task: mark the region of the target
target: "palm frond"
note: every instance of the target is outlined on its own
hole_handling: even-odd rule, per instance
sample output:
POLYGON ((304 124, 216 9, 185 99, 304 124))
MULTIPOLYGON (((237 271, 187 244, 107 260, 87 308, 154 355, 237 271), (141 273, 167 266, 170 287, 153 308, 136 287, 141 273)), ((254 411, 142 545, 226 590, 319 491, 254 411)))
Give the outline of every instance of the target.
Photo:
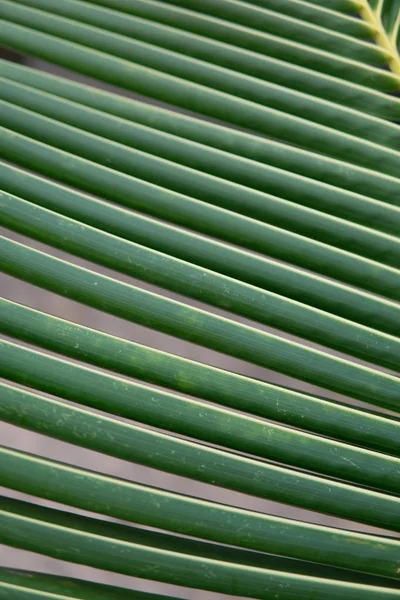
POLYGON ((22 66, 0 58, 0 224, 6 230, 0 241, 4 291, 0 304, 0 420, 64 446, 70 454, 35 451, 18 443, 0 446, 0 482, 7 491, 0 501, 0 543, 63 561, 72 577, 23 569, 9 561, 0 568, 0 599, 174 600, 195 590, 251 598, 289 600, 375 600, 400 598, 400 378, 400 113, 399 2, 392 0, 3 0, 0 4, 0 44, 36 62, 22 66), (30 301, 31 286, 120 320, 123 329, 109 329, 30 301), (131 465, 140 465, 199 486, 182 488, 136 477, 131 465), (137 334, 131 323, 168 337, 164 348, 137 334), (186 351, 186 342, 205 349, 202 360, 186 351), (93 469, 79 461, 76 452, 96 456, 93 469), (101 462, 107 456, 124 468, 110 473, 101 462), (22 297, 6 287, 14 278, 23 282, 22 297), (237 494, 265 504, 239 504, 237 494), (77 566, 97 568, 98 580, 77 566), (279 513, 266 500, 289 506, 279 513), (146 592, 129 576, 146 580, 146 592), (62 71, 49 72, 50 62, 62 71))

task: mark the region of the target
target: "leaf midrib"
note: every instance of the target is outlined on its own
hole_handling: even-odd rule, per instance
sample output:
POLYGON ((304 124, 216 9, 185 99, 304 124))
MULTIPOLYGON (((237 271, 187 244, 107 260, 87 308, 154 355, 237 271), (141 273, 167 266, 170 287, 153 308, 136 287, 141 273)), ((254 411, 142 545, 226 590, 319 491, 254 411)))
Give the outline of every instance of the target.
POLYGON ((360 14, 363 20, 376 29, 376 43, 382 48, 390 52, 391 58, 389 61, 389 67, 395 74, 400 75, 400 55, 394 42, 388 35, 383 25, 379 9, 378 8, 375 12, 371 7, 368 0, 360 0, 360 14))

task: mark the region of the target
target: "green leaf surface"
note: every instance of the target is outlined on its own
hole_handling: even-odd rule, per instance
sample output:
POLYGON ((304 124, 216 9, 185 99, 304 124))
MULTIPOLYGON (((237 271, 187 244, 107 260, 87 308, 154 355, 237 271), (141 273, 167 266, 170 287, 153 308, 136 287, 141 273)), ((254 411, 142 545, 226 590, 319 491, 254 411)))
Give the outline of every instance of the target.
POLYGON ((264 291, 184 262, 124 240, 32 204, 12 195, 0 191, 0 224, 8 228, 106 267, 245 317, 257 322, 277 328, 393 370, 397 369, 400 363, 400 342, 397 338, 379 333, 264 291))
POLYGON ((248 252, 152 219, 60 186, 4 163, 0 165, 0 179, 2 188, 34 203, 120 237, 234 278, 331 313, 393 335, 400 334, 399 309, 397 305, 376 296, 340 284, 248 252))
MULTIPOLYGON (((47 349, 126 375, 249 413, 320 433, 369 448, 400 456, 399 433, 399 421, 370 411, 361 411, 346 405, 303 394, 242 376, 147 347, 66 321, 3 299, 0 303, 1 313, 0 327, 2 333, 47 349)), ((184 407, 195 406, 194 402, 169 395, 166 408, 162 413, 166 419, 163 426, 167 430, 171 425, 178 433, 189 434, 195 437, 206 436, 214 412, 203 404, 197 406, 198 412, 195 420, 184 418, 184 407), (176 405, 176 412, 171 409, 174 401, 176 405), (178 416, 171 420, 174 413, 178 416)), ((53 385, 48 377, 39 377, 35 366, 29 374, 24 360, 12 361, 10 354, 6 360, 13 369, 2 371, 22 384, 30 384, 50 393, 66 393, 66 387, 45 387, 53 385)), ((153 412, 129 413, 124 411, 135 409, 123 400, 126 389, 139 389, 135 385, 121 384, 120 404, 115 391, 111 394, 114 398, 113 406, 122 412, 117 414, 158 425, 159 421, 150 421, 153 412)), ((230 425, 224 435, 224 426, 219 428, 218 436, 223 435, 224 444, 236 442, 229 434, 230 425)), ((92 402, 95 395, 89 390, 85 403, 92 402)), ((160 404, 156 402, 155 417, 161 416, 160 404)), ((91 374, 93 381, 108 381, 100 376, 91 374)), ((74 389, 71 380, 67 378, 68 390, 74 389)), ((47 364, 58 364, 51 360, 40 357, 47 364)), ((166 397, 153 392, 155 400, 166 397)), ((257 437, 253 442, 253 453, 258 443, 257 437)), ((20 350, 19 354, 21 358, 27 353, 20 350)), ((270 422, 269 431, 276 430, 270 422)), ((78 394, 84 389, 77 385, 78 394)), ((102 410, 107 406, 107 402, 101 405, 102 410)), ((66 366, 62 363, 61 375, 66 366)), ((75 396, 69 398, 75 400, 81 398, 75 396)), ((99 389, 105 389, 102 383, 99 389)))
POLYGON ((106 312, 227 354, 247 361, 350 396, 354 398, 393 410, 398 411, 400 399, 400 380, 396 377, 379 372, 284 339, 278 336, 230 320, 121 282, 54 257, 3 237, 0 241, 0 255, 4 272, 44 288, 106 312))
MULTIPOLYGON (((0 61, 1 74, 7 78, 73 101, 124 119, 124 126, 107 128, 107 137, 123 142, 126 138, 131 146, 134 138, 136 144, 143 143, 135 122, 154 130, 173 135, 173 144, 170 137, 157 136, 156 146, 138 146, 143 150, 186 165, 247 185, 251 184, 263 191, 275 193, 311 206, 328 210, 324 198, 328 198, 334 214, 356 221, 361 218, 358 208, 363 200, 364 211, 373 198, 392 204, 399 204, 399 180, 376 172, 372 171, 286 145, 197 119, 122 97, 44 73, 0 61), (339 203, 339 196, 344 188, 364 196, 344 195, 344 201, 339 203), (300 174, 291 184, 287 172, 300 174), (133 136, 119 138, 128 134, 130 127, 135 127, 133 136), (331 185, 315 188, 317 180, 331 185), (253 162, 243 161, 237 157, 245 157, 253 162), (180 152, 175 149, 178 144, 182 144, 180 152), (185 138, 197 144, 185 143, 185 138), (133 122, 129 127, 125 121, 133 122), (308 187, 303 191, 305 183, 308 187), (216 153, 213 148, 221 151, 216 153)), ((389 233, 397 233, 390 224, 393 215, 384 221, 377 214, 378 207, 372 202, 374 227, 381 229, 388 227, 389 233)), ((91 119, 82 119, 85 129, 90 127, 90 123, 97 113, 91 112, 91 119)), ((34 102, 34 93, 31 100, 20 94, 24 102, 34 102)), ((39 111, 42 103, 35 103, 39 111)), ((364 224, 368 224, 368 220, 360 220, 364 224)), ((385 95, 390 102, 392 97, 385 95)))
MULTIPOLYGON (((314 525, 303 522, 275 517, 177 494, 156 488, 143 486, 90 471, 84 470, 29 454, 2 447, 0 469, 2 479, 7 487, 71 505, 121 519, 172 531, 178 533, 259 551, 319 562, 327 565, 348 568, 350 563, 353 570, 389 577, 396 577, 399 563, 399 541, 389 537, 385 538, 349 531, 314 525), (363 553, 359 553, 359 544, 363 544, 363 553), (111 503, 110 496, 119 500, 111 503)), ((12 517, 7 509, 10 501, 3 497, 0 504, 7 506, 0 518, 0 539, 10 541, 16 538, 15 520, 20 521, 17 516, 12 517)), ((32 544, 37 536, 43 539, 43 533, 49 525, 44 522, 38 531, 37 526, 19 529, 20 541, 28 536, 25 544, 32 544)), ((388 522, 392 514, 389 506, 394 507, 399 500, 388 496, 382 496, 383 512, 376 516, 381 523, 388 522)), ((116 551, 111 553, 114 570, 119 571, 117 564, 124 554, 116 551)), ((149 556, 157 557, 160 550, 156 548, 148 548, 149 556)), ((126 574, 134 574, 131 569, 135 568, 130 556, 128 562, 130 571, 126 574)), ((90 549, 85 547, 85 558, 92 560, 90 549)), ((82 554, 73 547, 69 558, 82 554)), ((100 567, 107 568, 104 555, 100 567)), ((268 579, 269 572, 264 570, 265 583, 268 579)), ((278 574, 283 578, 291 578, 290 574, 278 574)), ((310 582, 303 581, 304 590, 310 582)), ((146 552, 141 559, 146 560, 146 552)), ((54 549, 60 548, 59 542, 54 549)), ((377 499, 381 496, 375 493, 377 499)))
MULTIPOLYGON (((308 494, 320 496, 320 508, 334 506, 336 494, 351 497, 356 495, 356 489, 344 484, 328 482, 323 479, 209 448, 162 434, 149 431, 79 409, 0 383, 1 402, 0 415, 5 421, 116 457, 209 483, 219 482, 221 486, 257 496, 305 506, 312 501, 303 499, 301 490, 304 485, 308 485, 308 494), (288 490, 297 488, 298 496, 292 495, 288 490), (127 440, 135 440, 134 447, 129 448, 127 440), (57 422, 57 431, 52 431, 53 422, 57 422)), ((197 413, 201 406, 187 406, 187 421, 210 418, 209 434, 203 434, 200 427, 191 431, 185 425, 183 417, 180 425, 168 425, 179 432, 192 435, 220 445, 230 445, 229 436, 238 438, 235 449, 267 458, 283 460, 308 470, 321 472, 354 482, 376 487, 385 492, 397 494, 399 490, 396 474, 399 468, 400 460, 289 430, 238 417, 225 412, 204 408, 204 412, 197 413), (214 433, 211 423, 213 419, 216 424, 214 433), (229 434, 221 433, 224 427, 229 434)), ((115 411, 125 417, 138 418, 145 412, 139 403, 157 404, 157 398, 151 397, 151 389, 137 387, 124 392, 133 394, 131 409, 119 410, 108 390, 97 402, 88 400, 90 387, 96 383, 90 371, 69 370, 70 377, 77 377, 74 387, 66 385, 60 376, 61 364, 46 362, 42 355, 24 353, 28 371, 24 379, 10 366, 18 360, 18 351, 8 345, 9 359, 6 364, 11 376, 18 381, 41 387, 40 376, 46 368, 55 369, 53 388, 48 383, 46 390, 57 390, 59 395, 111 412, 115 411), (38 373, 34 381, 31 365, 35 365, 38 373), (78 380, 83 387, 79 395, 76 390, 78 380)), ((168 396, 159 395, 160 415, 146 418, 148 423, 164 428, 163 415, 168 396)), ((170 396, 172 406, 180 404, 176 397, 170 396)), ((113 383, 116 390, 122 384, 114 379, 113 383)), ((364 500, 362 491, 359 495, 359 504, 364 500)), ((104 384, 109 387, 110 380, 105 379, 104 384)), ((371 511, 375 504, 371 499, 371 511)))
POLYGON ((400 324, 400 70, 399 47, 400 6, 397 0, 4 0, 0 4, 0 42, 21 65, 0 59, 0 222, 0 268, 6 276, 0 312, 0 418, 8 437, 8 425, 30 432, 31 447, 18 429, 14 448, 0 447, 0 482, 7 494, 0 501, 0 542, 16 549, 14 568, 23 565, 24 550, 61 560, 70 578, 0 566, 0 600, 123 600, 165 600, 173 594, 190 598, 206 592, 264 600, 376 600, 399 597, 400 457, 400 324), (76 313, 73 318, 49 292, 84 306, 113 316, 94 330, 76 313), (119 588, 74 578, 76 565, 112 573, 119 588), (135 325, 112 336, 114 317, 155 330, 151 337, 135 325), (137 583, 117 575, 143 578, 146 591, 155 580, 162 595, 136 591, 137 583), (163 472, 168 486, 178 475, 186 494, 157 486, 163 472), (199 363, 178 339, 207 348, 199 363), (150 485, 136 482, 135 463, 154 475, 150 485), (46 457, 27 453, 41 436, 46 442, 46 457), (276 384, 272 370, 288 378, 293 389, 276 384), (102 463, 106 456, 124 477, 117 479, 102 463), (37 304, 23 282, 43 289, 37 304), (55 462, 54 453, 66 446, 64 462, 55 462), (218 490, 224 490, 230 504, 221 504, 218 490), (89 455, 96 470, 82 469, 89 455), (9 497, 28 493, 30 502, 9 497), (184 587, 176 593, 162 583, 184 587), (307 392, 317 385, 318 396, 307 392))

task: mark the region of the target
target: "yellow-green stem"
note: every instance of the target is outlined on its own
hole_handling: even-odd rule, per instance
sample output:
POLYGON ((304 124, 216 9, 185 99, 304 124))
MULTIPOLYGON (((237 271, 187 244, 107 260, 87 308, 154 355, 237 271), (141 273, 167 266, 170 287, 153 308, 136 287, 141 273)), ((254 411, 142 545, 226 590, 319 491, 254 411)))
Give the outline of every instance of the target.
POLYGON ((391 58, 388 65, 394 73, 400 76, 400 56, 395 43, 388 35, 383 25, 380 13, 381 12, 379 8, 374 11, 370 6, 368 0, 360 0, 360 11, 361 17, 375 28, 376 32, 376 42, 391 54, 391 58))

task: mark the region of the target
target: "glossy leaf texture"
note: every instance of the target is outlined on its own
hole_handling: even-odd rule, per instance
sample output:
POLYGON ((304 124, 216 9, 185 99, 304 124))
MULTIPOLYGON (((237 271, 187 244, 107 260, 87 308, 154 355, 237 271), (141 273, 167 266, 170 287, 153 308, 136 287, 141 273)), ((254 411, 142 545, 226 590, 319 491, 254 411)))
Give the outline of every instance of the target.
POLYGON ((0 58, 0 286, 0 482, 4 491, 0 507, 0 599, 167 600, 232 597, 287 600, 375 600, 400 598, 400 71, 399 48, 400 6, 395 0, 4 0, 0 4, 0 45, 21 54, 20 65, 0 58))

